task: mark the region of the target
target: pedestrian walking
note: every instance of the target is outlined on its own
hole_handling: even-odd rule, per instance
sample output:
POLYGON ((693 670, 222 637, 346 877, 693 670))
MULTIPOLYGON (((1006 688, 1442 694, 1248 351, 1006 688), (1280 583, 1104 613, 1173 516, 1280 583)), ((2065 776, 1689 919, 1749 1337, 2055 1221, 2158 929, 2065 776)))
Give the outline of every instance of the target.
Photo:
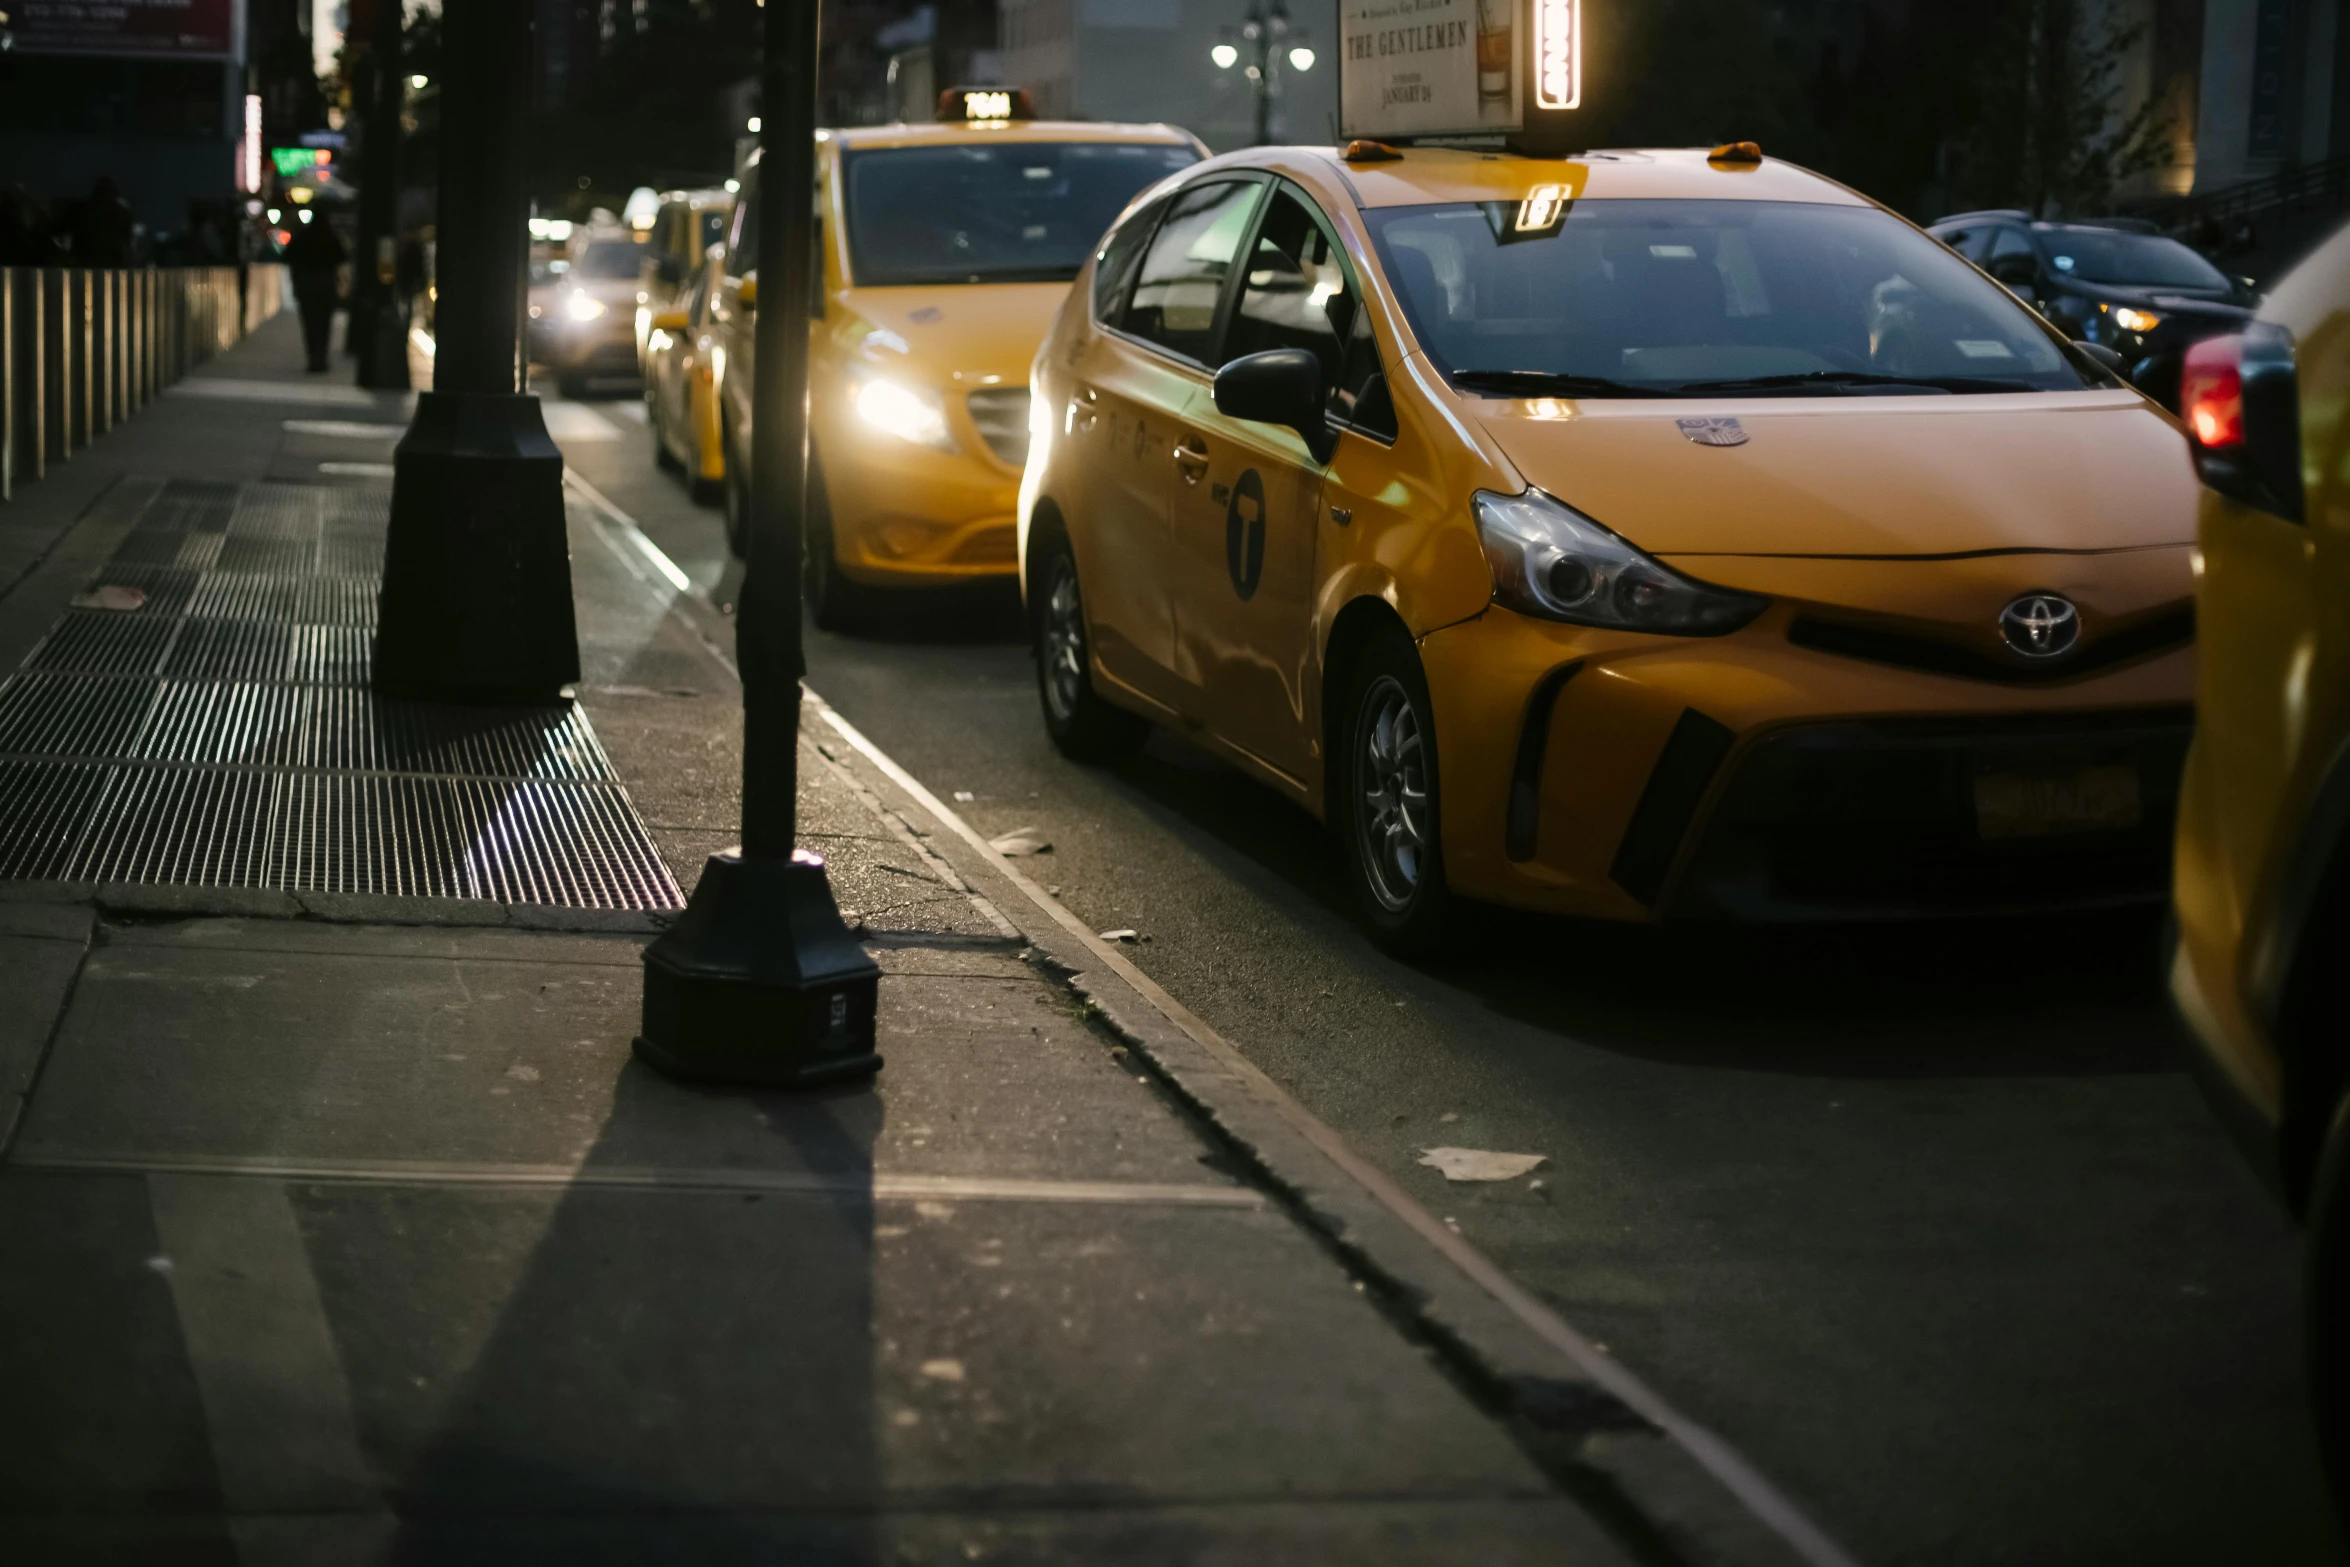
POLYGON ((314 373, 328 370, 332 321, 337 301, 338 270, 346 258, 346 250, 325 217, 314 216, 309 223, 299 223, 283 254, 292 276, 307 357, 307 369, 314 373))

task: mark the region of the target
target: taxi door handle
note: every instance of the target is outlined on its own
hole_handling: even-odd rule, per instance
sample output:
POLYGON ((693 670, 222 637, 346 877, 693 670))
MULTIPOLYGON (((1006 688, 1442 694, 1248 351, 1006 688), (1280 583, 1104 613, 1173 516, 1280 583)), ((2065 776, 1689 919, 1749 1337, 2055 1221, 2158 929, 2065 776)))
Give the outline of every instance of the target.
POLYGON ((1069 427, 1073 433, 1089 432, 1094 428, 1098 417, 1097 409, 1098 393, 1092 387, 1082 387, 1072 400, 1069 417, 1069 427))
POLYGON ((1206 448, 1200 444, 1198 436, 1186 435, 1172 448, 1172 457, 1187 484, 1196 485, 1204 475, 1210 459, 1206 448))

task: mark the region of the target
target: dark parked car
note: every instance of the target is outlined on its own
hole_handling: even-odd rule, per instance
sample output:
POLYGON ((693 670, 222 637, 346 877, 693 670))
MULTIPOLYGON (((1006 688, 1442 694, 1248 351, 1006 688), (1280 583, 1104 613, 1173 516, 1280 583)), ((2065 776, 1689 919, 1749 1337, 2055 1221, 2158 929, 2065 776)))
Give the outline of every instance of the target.
POLYGON ((2257 302, 2247 286, 2223 273, 2195 251, 2134 219, 2039 223, 2018 210, 1960 214, 1937 222, 1928 230, 2036 307, 2069 336, 2105 346, 2120 354, 2134 383, 2169 408, 2177 410, 2180 366, 2186 347, 2204 338, 2242 330, 2257 302))

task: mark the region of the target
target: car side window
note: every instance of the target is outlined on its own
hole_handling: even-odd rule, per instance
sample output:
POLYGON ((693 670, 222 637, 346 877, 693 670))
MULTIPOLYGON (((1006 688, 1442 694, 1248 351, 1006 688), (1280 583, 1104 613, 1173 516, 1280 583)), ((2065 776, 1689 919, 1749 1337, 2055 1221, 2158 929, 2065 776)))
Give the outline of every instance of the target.
POLYGON ((1398 436, 1395 413, 1367 310, 1354 309, 1337 376, 1332 387, 1328 408, 1330 416, 1380 440, 1391 442, 1398 436))
POLYGON ((1097 253, 1092 287, 1095 319, 1110 323, 1118 320, 1142 254, 1165 207, 1165 202, 1155 202, 1135 212, 1111 234, 1097 253))
POLYGON ((1260 182, 1210 182, 1177 193, 1145 253, 1123 319, 1124 330, 1193 360, 1206 364, 1212 351, 1217 314, 1227 280, 1262 188, 1260 182))
POLYGON ((690 325, 698 329, 707 323, 707 309, 714 269, 711 263, 705 261, 695 272, 691 286, 691 293, 686 307, 686 314, 690 325))
POLYGON ((1302 348, 1314 353, 1323 364, 1330 417, 1389 439, 1393 437, 1392 407, 1385 398, 1378 351, 1354 279, 1329 225, 1303 195, 1282 185, 1268 204, 1252 245, 1245 285, 1221 352, 1225 361, 1277 348, 1302 348))

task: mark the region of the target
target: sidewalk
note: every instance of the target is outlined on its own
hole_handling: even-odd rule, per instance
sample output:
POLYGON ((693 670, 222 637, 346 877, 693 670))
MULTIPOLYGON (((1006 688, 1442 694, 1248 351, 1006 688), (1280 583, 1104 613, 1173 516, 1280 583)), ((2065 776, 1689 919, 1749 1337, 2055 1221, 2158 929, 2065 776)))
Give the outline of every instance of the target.
POLYGON ((1209 1118, 1135 1018, 1141 998, 1091 966, 813 705, 803 747, 803 829, 883 967, 880 1079, 870 1087, 800 1097, 684 1089, 633 1061, 641 946, 735 826, 739 700, 722 623, 683 600, 624 521, 578 503, 571 524, 584 671, 577 711, 460 716, 375 706, 360 668, 386 484, 380 472, 400 402, 325 386, 300 403, 289 322, 210 368, 225 385, 163 399, 0 519, 0 672, 32 659, 0 692, 0 955, 0 1554, 12 1561, 678 1561, 1605 1562, 1673 1559, 1707 1528, 1628 1506, 1589 1445, 1566 1457, 1527 1436, 1354 1253, 1303 1220, 1318 1199, 1251 1168, 1246 1119, 1209 1118), (94 581, 143 588, 138 611, 70 608, 94 581), (56 806, 64 779, 88 780, 84 810, 56 806))

